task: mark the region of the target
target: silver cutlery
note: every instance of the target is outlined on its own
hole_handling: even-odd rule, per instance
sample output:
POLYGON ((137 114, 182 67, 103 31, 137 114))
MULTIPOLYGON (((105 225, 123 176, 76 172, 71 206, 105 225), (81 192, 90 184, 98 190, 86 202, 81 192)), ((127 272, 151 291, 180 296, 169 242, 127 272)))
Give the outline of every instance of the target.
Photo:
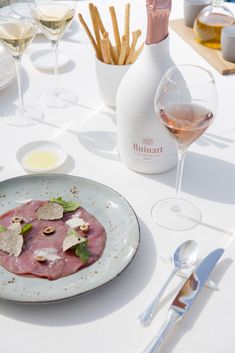
POLYGON ((138 317, 139 323, 143 326, 148 326, 152 320, 157 311, 158 306, 161 298, 165 290, 177 272, 177 271, 190 268, 194 265, 198 257, 199 251, 198 246, 196 242, 192 240, 188 240, 180 245, 173 254, 172 258, 172 262, 174 267, 168 278, 163 286, 151 303, 147 307, 138 317))
POLYGON ((199 265, 196 269, 186 281, 183 285, 173 301, 170 307, 166 321, 160 330, 160 331, 149 345, 144 351, 143 353, 158 353, 165 338, 170 330, 182 319, 189 309, 195 300, 198 295, 200 291, 204 286, 206 281, 214 268, 216 264, 224 252, 224 249, 220 248, 210 253, 199 265))

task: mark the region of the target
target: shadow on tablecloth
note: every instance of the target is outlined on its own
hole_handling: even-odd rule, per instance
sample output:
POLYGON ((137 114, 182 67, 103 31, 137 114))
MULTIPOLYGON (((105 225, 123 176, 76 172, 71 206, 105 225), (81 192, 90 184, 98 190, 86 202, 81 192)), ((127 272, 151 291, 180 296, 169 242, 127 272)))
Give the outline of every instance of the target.
MULTIPOLYGON (((1 110, 0 117, 7 116, 8 111, 12 112, 12 108, 16 107, 16 103, 14 102, 18 102, 19 92, 18 94, 17 80, 15 79, 10 85, 0 92, 0 104, 1 110)), ((21 69, 21 85, 23 97, 29 86, 29 80, 30 80, 29 76, 23 66, 21 69)), ((27 105, 28 103, 26 100, 25 104, 27 105)))
MULTIPOLYGON (((182 191, 200 198, 212 201, 230 204, 235 204, 235 188, 234 184, 235 176, 235 164, 218 158, 205 155, 189 151, 186 156, 182 184, 182 191)), ((157 175, 146 175, 147 178, 153 179, 159 182, 170 186, 174 189, 175 185, 176 169, 169 171, 169 172, 157 175)), ((173 190, 172 197, 175 196, 174 192, 173 190)))

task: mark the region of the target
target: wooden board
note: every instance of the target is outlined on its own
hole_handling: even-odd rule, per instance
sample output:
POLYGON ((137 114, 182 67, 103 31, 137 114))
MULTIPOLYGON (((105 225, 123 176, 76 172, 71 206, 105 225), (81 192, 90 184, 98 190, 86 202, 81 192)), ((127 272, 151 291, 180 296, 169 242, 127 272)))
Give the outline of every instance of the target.
POLYGON ((194 36, 193 29, 187 26, 185 26, 184 21, 183 19, 177 19, 175 20, 171 20, 170 23, 170 27, 192 47, 205 59, 216 69, 222 74, 224 75, 233 74, 235 73, 235 64, 227 61, 222 58, 222 54, 220 50, 208 48, 200 44, 195 41, 194 36))

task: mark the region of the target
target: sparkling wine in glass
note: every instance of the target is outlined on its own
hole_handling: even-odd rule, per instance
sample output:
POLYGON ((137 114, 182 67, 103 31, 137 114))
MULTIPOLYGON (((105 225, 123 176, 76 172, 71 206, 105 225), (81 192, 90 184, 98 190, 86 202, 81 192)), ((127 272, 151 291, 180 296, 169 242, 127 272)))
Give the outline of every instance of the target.
POLYGON ((180 193, 184 163, 186 152, 189 146, 202 135, 212 122, 216 114, 217 96, 215 84, 213 77, 210 72, 198 66, 190 65, 184 65, 180 66, 175 66, 169 69, 165 74, 157 90, 155 101, 155 110, 158 118, 176 143, 178 152, 178 162, 176 182, 176 198, 162 200, 155 204, 152 209, 152 214, 154 221, 163 227, 172 230, 179 230, 177 231, 192 229, 201 222, 202 214, 191 202, 180 198, 179 193, 180 193))
POLYGON ((53 50, 55 61, 54 75, 55 77, 55 87, 44 92, 41 96, 41 100, 44 105, 48 107, 55 108, 65 108, 73 105, 77 102, 78 98, 76 94, 67 89, 59 87, 58 81, 59 77, 58 60, 58 49, 59 41, 66 31, 74 18, 76 6, 76 1, 74 0, 62 1, 64 0, 36 0, 37 6, 37 13, 39 21, 39 26, 41 30, 50 42, 53 50))
POLYGON ((0 0, 0 42, 8 51, 13 58, 15 63, 19 95, 19 102, 17 108, 10 108, 4 113, 4 118, 7 123, 18 126, 25 126, 37 124, 39 122, 43 119, 43 113, 34 107, 30 106, 25 106, 24 104, 21 85, 21 63, 22 55, 33 39, 37 31, 38 25, 38 20, 36 14, 36 3, 32 0, 0 0))

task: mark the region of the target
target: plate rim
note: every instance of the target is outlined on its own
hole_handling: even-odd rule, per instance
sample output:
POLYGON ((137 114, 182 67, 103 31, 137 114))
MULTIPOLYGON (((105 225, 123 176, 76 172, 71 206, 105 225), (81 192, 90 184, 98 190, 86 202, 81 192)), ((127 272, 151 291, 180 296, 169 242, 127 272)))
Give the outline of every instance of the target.
MULTIPOLYGON (((45 174, 41 173, 36 173, 38 174, 21 175, 0 181, 0 187, 5 182, 14 182, 14 180, 33 178, 38 178, 55 177, 61 177, 59 178, 67 177, 78 178, 78 179, 94 183, 100 185, 105 188, 110 190, 115 193, 123 199, 126 203, 132 212, 136 222, 138 233, 138 237, 134 251, 127 264, 118 272, 111 278, 107 280, 103 283, 99 285, 80 293, 75 294, 67 297, 62 297, 57 299, 32 301, 28 300, 19 300, 4 298, 0 297, 0 301, 4 302, 20 304, 25 305, 30 305, 53 304, 57 304, 55 303, 71 300, 86 295, 102 288, 113 281, 125 271, 129 266, 132 262, 136 255, 138 251, 141 239, 140 224, 136 213, 134 209, 129 202, 124 196, 114 189, 101 182, 88 178, 75 175, 59 173, 45 174)), ((12 273, 13 275, 19 277, 19 275, 12 273)), ((10 272, 3 268, 5 271, 10 272)), ((79 271, 75 272, 79 274, 79 271)))

